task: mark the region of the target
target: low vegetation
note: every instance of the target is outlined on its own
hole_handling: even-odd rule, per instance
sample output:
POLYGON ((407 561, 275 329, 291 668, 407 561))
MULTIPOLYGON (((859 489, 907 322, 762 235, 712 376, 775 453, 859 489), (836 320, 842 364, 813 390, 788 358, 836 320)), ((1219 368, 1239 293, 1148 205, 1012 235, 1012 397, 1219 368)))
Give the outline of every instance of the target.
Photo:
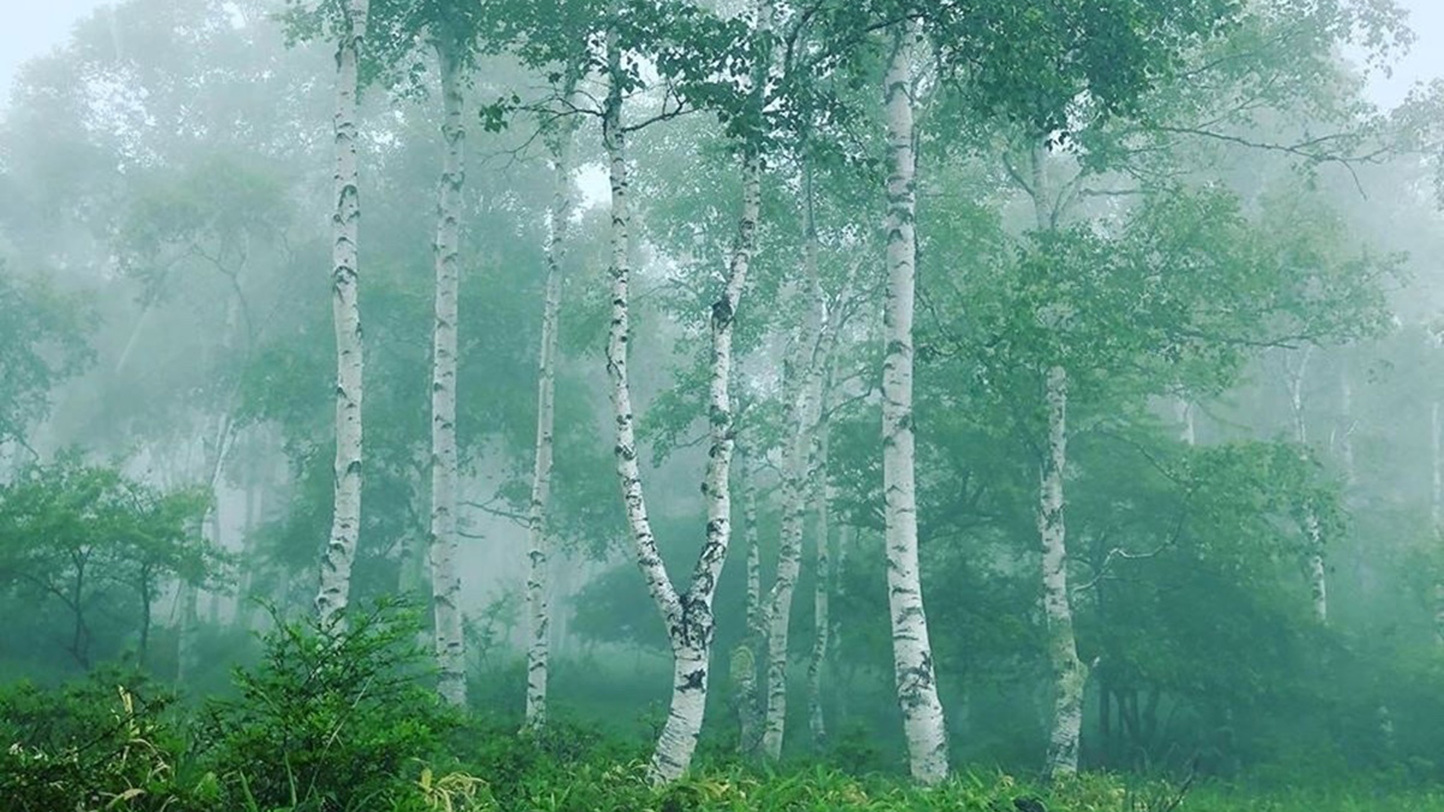
POLYGON ((959 772, 939 788, 919 788, 894 769, 845 770, 838 760, 856 757, 840 751, 819 761, 786 763, 772 770, 741 762, 720 748, 705 753, 688 777, 659 789, 646 780, 649 739, 561 721, 536 734, 518 734, 514 720, 480 710, 469 718, 443 705, 424 677, 427 655, 416 643, 420 616, 403 601, 382 601, 337 618, 340 622, 281 623, 263 638, 263 654, 254 666, 235 670, 229 695, 198 702, 178 695, 137 672, 101 668, 82 681, 51 688, 16 682, 0 692, 0 794, 7 812, 132 810, 136 812, 482 812, 487 809, 526 812, 666 812, 766 810, 888 812, 1047 810, 1086 812, 1167 812, 1171 810, 1295 812, 1426 812, 1444 809, 1444 794, 1401 773, 1353 774, 1346 783, 1325 774, 1296 773, 1293 787, 1265 774, 1229 782, 1186 774, 1148 778, 1091 772, 1045 784, 998 769, 959 772))

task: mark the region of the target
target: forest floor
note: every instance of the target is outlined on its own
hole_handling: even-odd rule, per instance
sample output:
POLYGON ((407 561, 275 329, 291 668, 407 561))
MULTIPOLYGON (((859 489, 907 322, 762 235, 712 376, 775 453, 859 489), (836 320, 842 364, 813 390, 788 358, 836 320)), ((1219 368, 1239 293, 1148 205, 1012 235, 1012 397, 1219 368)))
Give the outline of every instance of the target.
POLYGON ((444 708, 428 682, 414 618, 378 610, 349 617, 349 632, 288 624, 265 636, 265 655, 250 668, 237 668, 228 689, 189 699, 133 669, 98 668, 79 681, 43 686, 23 681, 0 685, 0 812, 904 812, 1444 812, 1444 784, 1434 763, 1409 763, 1381 773, 1318 757, 1298 759, 1289 766, 1256 766, 1247 778, 1153 779, 1130 773, 1087 772, 1042 786, 1022 774, 993 769, 960 769, 945 783, 929 790, 915 786, 880 754, 844 765, 842 741, 828 759, 791 758, 773 768, 737 761, 735 741, 705 740, 688 776, 660 790, 648 785, 646 763, 656 733, 650 726, 621 733, 619 703, 612 705, 611 727, 554 719, 543 731, 519 735, 520 719, 486 710, 517 706, 481 690, 473 691, 471 713, 444 708))

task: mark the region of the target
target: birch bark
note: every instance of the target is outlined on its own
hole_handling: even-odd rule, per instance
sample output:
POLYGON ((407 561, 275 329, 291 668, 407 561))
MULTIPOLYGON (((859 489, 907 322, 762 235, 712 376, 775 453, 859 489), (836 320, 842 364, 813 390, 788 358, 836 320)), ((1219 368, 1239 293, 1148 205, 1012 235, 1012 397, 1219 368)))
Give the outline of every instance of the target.
POLYGON ((827 384, 824 382, 819 421, 816 428, 817 468, 813 478, 812 495, 815 514, 814 601, 814 632, 812 649, 807 673, 809 725, 814 749, 821 752, 827 740, 826 722, 822 700, 822 674, 827 658, 830 631, 829 606, 832 577, 829 560, 829 491, 826 474, 829 446, 826 422, 826 398, 827 384))
POLYGON ((817 239, 810 206, 804 204, 804 271, 809 283, 809 315, 793 365, 796 370, 787 395, 789 426, 792 430, 787 465, 782 483, 783 515, 776 574, 769 596, 767 615, 768 630, 767 697, 762 742, 763 756, 773 760, 780 758, 785 729, 790 616, 797 581, 801 570, 802 546, 810 484, 816 465, 816 451, 812 441, 820 415, 821 364, 823 304, 818 276, 817 239))
POLYGON ((736 245, 732 252, 722 297, 712 305, 710 329, 713 344, 709 390, 709 421, 712 442, 703 486, 708 515, 706 538, 686 593, 678 593, 660 557, 647 513, 639 467, 627 365, 630 326, 628 241, 631 220, 628 205, 626 132, 622 124, 622 53, 614 30, 607 34, 608 94, 603 107, 603 139, 608 158, 611 195, 612 315, 606 352, 615 420, 617 473, 639 568, 663 617, 674 655, 673 690, 669 712, 649 766, 649 777, 654 784, 668 783, 680 777, 690 765, 703 719, 708 684, 710 651, 716 629, 711 607, 731 536, 729 476, 733 443, 730 395, 732 323, 753 254, 760 201, 760 161, 751 151, 744 160, 744 201, 736 245))
MULTIPOLYGON (((1047 418, 1047 440, 1039 476, 1037 524, 1041 548, 1043 603, 1053 690, 1053 707, 1044 773, 1049 778, 1077 773, 1087 668, 1078 656, 1068 583, 1066 522, 1064 517, 1067 435, 1066 415, 1068 376, 1065 367, 1055 364, 1048 366, 1044 378, 1044 396, 1047 418)), ((1041 143, 1032 147, 1032 194, 1038 231, 1055 230, 1063 212, 1049 185, 1045 148, 1041 143)), ((1185 443, 1193 444, 1193 430, 1187 402, 1181 398, 1185 443)))
POLYGON ((1048 648, 1054 686, 1054 706, 1044 773, 1050 778, 1077 773, 1084 690, 1088 670, 1078 657, 1068 587, 1063 475, 1066 463, 1066 422, 1067 376, 1063 367, 1055 365, 1048 369, 1045 385, 1045 395, 1048 417, 1047 449, 1040 472, 1040 497, 1037 521, 1042 547, 1043 586, 1048 648))
MULTIPOLYGON (((573 120, 569 117, 562 120, 550 141, 554 171, 553 203, 548 214, 550 227, 546 251, 547 268, 538 369, 538 410, 533 477, 528 521, 529 541, 529 572, 526 585, 529 623, 529 640, 527 656, 527 688, 524 728, 538 731, 546 726, 550 644, 548 511, 553 458, 554 396, 563 261, 572 209, 571 187, 573 120)), ((571 105, 577 81, 576 70, 569 69, 562 93, 571 105)))
POLYGON ((913 101, 911 96, 912 40, 918 35, 910 28, 900 28, 894 36, 884 86, 889 163, 885 225, 888 278, 884 319, 885 351, 882 380, 882 426, 887 574, 896 684, 913 778, 928 785, 940 783, 948 774, 946 728, 938 695, 919 574, 915 479, 915 447, 912 404, 913 358, 912 328, 914 311, 916 246, 914 226, 916 204, 913 101))
POLYGON ((459 285, 460 200, 464 179, 464 99, 460 81, 461 61, 455 44, 439 38, 436 47, 439 63, 444 117, 441 130, 444 145, 443 162, 438 186, 436 238, 434 244, 435 295, 433 336, 431 498, 429 553, 433 597, 434 643, 438 667, 438 692, 446 703, 454 707, 466 707, 465 651, 460 606, 461 580, 457 565, 458 542, 456 516, 458 461, 456 430, 457 336, 459 285))
POLYGON ((738 690, 739 752, 746 756, 755 753, 760 744, 760 729, 763 710, 758 688, 756 655, 765 644, 767 631, 761 589, 760 554, 757 519, 755 468, 745 456, 741 482, 744 521, 743 530, 746 553, 746 608, 747 638, 734 655, 734 668, 738 690))
POLYGON ((336 434, 333 523, 321 566, 320 587, 314 604, 322 622, 328 622, 348 605, 352 566, 359 537, 362 487, 362 409, 363 351, 358 299, 357 247, 360 217, 357 158, 357 98, 359 91, 359 56, 366 35, 368 0, 350 0, 343 9, 348 23, 336 49, 337 79, 334 130, 335 159, 332 269, 333 315, 337 353, 337 374, 335 398, 336 434))
MULTIPOLYGON (((1312 498, 1306 498, 1303 508, 1303 527, 1306 543, 1305 567, 1314 615, 1320 623, 1327 623, 1328 613, 1327 578, 1323 553, 1324 537, 1317 506, 1312 498)), ((1303 350, 1296 369, 1292 370, 1289 380, 1290 397, 1293 415, 1295 440, 1304 455, 1308 440, 1303 395, 1303 388, 1312 349, 1311 345, 1303 350)))

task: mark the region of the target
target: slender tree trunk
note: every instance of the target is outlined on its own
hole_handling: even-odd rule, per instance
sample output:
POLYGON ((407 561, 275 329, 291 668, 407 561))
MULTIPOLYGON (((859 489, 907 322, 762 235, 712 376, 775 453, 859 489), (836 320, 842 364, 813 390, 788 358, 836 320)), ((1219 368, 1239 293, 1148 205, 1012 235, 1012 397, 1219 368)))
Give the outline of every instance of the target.
POLYGON ((176 681, 178 685, 185 686, 194 673, 197 659, 195 647, 195 638, 199 630, 199 616, 198 605, 199 589, 197 585, 191 582, 183 582, 180 587, 181 614, 179 631, 177 639, 177 654, 176 681))
POLYGON ((937 688, 919 574, 915 479, 915 449, 912 395, 913 371, 913 325, 916 249, 914 225, 916 207, 913 102, 911 95, 912 41, 917 35, 911 27, 900 27, 894 37, 884 87, 889 155, 886 223, 888 280, 884 319, 884 357, 882 381, 882 426, 887 574, 896 684, 912 776, 921 783, 934 785, 948 777, 946 726, 937 688))
MULTIPOLYGON (((754 252, 760 205, 760 137, 744 143, 742 211, 721 298, 712 304, 709 326, 712 341, 708 412, 711 444, 702 488, 707 507, 706 537, 685 593, 677 591, 660 556, 647 514, 639 468, 627 365, 629 334, 629 229, 627 157, 622 116, 623 88, 622 51, 614 28, 606 36, 608 91, 602 115, 603 138, 608 158, 611 191, 613 307, 606 354, 615 420, 617 473, 639 567, 663 618, 674 655, 674 682, 669 712, 649 766, 649 778, 655 785, 673 782, 689 768, 703 721, 708 684, 710 654, 715 632, 713 597, 726 559, 731 533, 730 471, 734 442, 730 392, 733 324, 754 252)), ((760 0, 753 41, 765 44, 770 40, 771 0, 760 0)), ((752 104, 760 115, 768 63, 760 58, 753 76, 752 104)))
MULTIPOLYGON (((849 717, 848 692, 842 678, 843 668, 842 649, 845 631, 842 625, 829 629, 828 657, 830 661, 830 670, 839 683, 838 689, 834 691, 834 724, 845 723, 849 717)), ((843 523, 838 523, 833 552, 831 556, 830 579, 832 590, 832 595, 841 599, 845 597, 843 575, 846 571, 854 530, 853 526, 843 523)))
POLYGON ((434 618, 434 642, 438 668, 438 691, 444 701, 454 707, 465 707, 467 694, 464 639, 460 606, 461 580, 456 561, 459 546, 456 525, 458 462, 456 429, 460 219, 461 193, 464 182, 464 100, 460 80, 461 63, 456 44, 440 39, 437 44, 444 115, 441 131, 444 144, 443 163, 438 188, 436 238, 433 252, 435 275, 435 318, 433 334, 431 504, 429 544, 434 618))
POLYGON ((818 261, 818 242, 811 202, 811 172, 804 163, 803 182, 804 274, 808 283, 809 315, 792 364, 795 372, 787 383, 788 426, 793 432, 782 485, 783 515, 777 569, 767 611, 768 629, 767 698, 762 744, 763 754, 772 761, 780 758, 785 730, 790 619, 796 584, 801 570, 803 540, 808 502, 818 463, 817 437, 826 351, 824 336, 825 302, 820 284, 818 261))
POLYGON ((815 317, 810 318, 799 355, 806 360, 790 384, 788 424, 793 431, 782 486, 783 513, 777 567, 766 610, 767 631, 766 704, 761 748, 765 757, 774 760, 780 758, 785 726, 790 616, 802 562, 802 548, 810 480, 815 456, 811 439, 817 420, 816 389, 813 383, 813 367, 817 364, 811 349, 816 346, 820 326, 815 317))
POLYGON ((320 587, 314 604, 322 621, 328 622, 348 605, 352 567, 359 538, 362 489, 362 410, 363 350, 359 310, 357 248, 360 216, 357 159, 357 98, 359 91, 358 63, 366 32, 368 0, 347 0, 346 15, 349 24, 341 34, 336 57, 337 70, 336 109, 334 119, 335 160, 333 234, 333 315, 337 353, 337 372, 335 398, 336 432, 333 521, 321 568, 320 587))
MULTIPOLYGON (((1303 506, 1303 527, 1307 548, 1305 566, 1310 592, 1311 602, 1315 617, 1321 623, 1327 623, 1328 610, 1326 569, 1323 552, 1324 543, 1323 532, 1316 504, 1312 498, 1307 497, 1303 506)), ((1306 347, 1301 355, 1297 368, 1292 371, 1289 383, 1294 425, 1295 440, 1300 448, 1300 454, 1305 455, 1308 440, 1303 398, 1303 388, 1312 347, 1306 347)))
POLYGON ((741 479, 744 520, 743 532, 746 551, 746 606, 747 638, 734 655, 734 669, 738 686, 739 752, 747 756, 755 753, 760 744, 760 729, 763 711, 757 676, 757 655, 765 644, 767 632, 761 590, 760 553, 757 520, 755 469, 749 458, 744 466, 741 479))
POLYGON ((153 611, 153 573, 151 565, 147 564, 142 566, 139 576, 140 608, 140 625, 137 655, 137 665, 144 670, 148 659, 149 642, 153 611))
POLYGON ((242 538, 242 560, 244 565, 233 623, 235 629, 245 632, 251 631, 253 618, 256 560, 255 537, 264 503, 264 497, 257 476, 258 466, 253 460, 249 465, 245 496, 245 514, 242 538))
MULTIPOLYGON (((527 654, 527 687, 524 728, 537 731, 546 725, 550 637, 549 596, 549 542, 547 525, 553 455, 554 391, 562 279, 562 263, 566 247, 566 236, 572 210, 572 119, 565 117, 552 137, 550 145, 554 167, 553 203, 549 215, 550 229, 546 252, 547 267, 538 368, 538 402, 534 465, 528 522, 529 540, 529 572, 526 585, 529 625, 529 642, 527 654)), ((575 69, 566 76, 564 97, 571 101, 577 80, 575 69)))
POLYGON ((639 568, 662 615, 674 655, 674 679, 670 710, 648 768, 653 784, 669 783, 682 775, 690 765, 703 719, 708 682, 709 654, 716 629, 711 606, 730 540, 730 498, 728 482, 733 439, 729 391, 732 321, 751 257, 759 202, 757 157, 748 158, 743 215, 723 297, 713 305, 711 323, 713 344, 709 412, 712 440, 704 486, 708 515, 705 540, 687 593, 678 594, 658 551, 646 508, 638 461, 627 364, 629 336, 629 225, 626 132, 622 125, 622 54, 615 31, 607 32, 608 90, 603 113, 603 137, 609 163, 611 195, 612 311, 607 350, 607 361, 616 429, 615 453, 619 483, 639 568))
POLYGON ((1048 419, 1048 442, 1040 473, 1040 497, 1037 521, 1042 548, 1044 597, 1048 648, 1054 688, 1054 705, 1045 772, 1049 777, 1077 773, 1084 690, 1088 670, 1078 657, 1068 588, 1066 537, 1064 517, 1064 471, 1066 464, 1066 421, 1067 375, 1062 366, 1051 366, 1048 371, 1045 384, 1048 419))
MULTIPOLYGON (((1066 415, 1068 376, 1062 365, 1050 365, 1045 373, 1044 390, 1047 418, 1047 441, 1040 471, 1037 521, 1042 557, 1043 606, 1047 630, 1047 643, 1053 686, 1053 705, 1044 773, 1048 778, 1077 773, 1087 670, 1078 655, 1068 583, 1066 526, 1064 517, 1067 432, 1066 415)), ((1045 146, 1039 143, 1032 150, 1033 199, 1038 230, 1049 231, 1056 229, 1061 215, 1048 182, 1045 146)), ((1180 397, 1183 441, 1191 446, 1194 441, 1192 420, 1187 402, 1180 397)))
MULTIPOLYGON (((221 530, 219 490, 221 478, 233 444, 234 426, 228 414, 221 414, 216 419, 213 436, 201 436, 203 476, 211 500, 196 529, 213 548, 221 549, 221 530)), ((185 578, 182 583, 180 596, 182 617, 177 633, 177 682, 183 684, 195 667, 194 640, 200 629, 199 595, 204 572, 185 578)))
MULTIPOLYGON (((832 578, 829 562, 829 491, 826 473, 829 445, 825 416, 817 426, 818 470, 814 477, 812 492, 815 513, 814 636, 808 671, 808 696, 809 726, 815 751, 821 751, 826 744, 827 734, 822 695, 822 674, 827 658, 830 628, 829 603, 832 578)), ((825 400, 821 412, 826 415, 825 400)))

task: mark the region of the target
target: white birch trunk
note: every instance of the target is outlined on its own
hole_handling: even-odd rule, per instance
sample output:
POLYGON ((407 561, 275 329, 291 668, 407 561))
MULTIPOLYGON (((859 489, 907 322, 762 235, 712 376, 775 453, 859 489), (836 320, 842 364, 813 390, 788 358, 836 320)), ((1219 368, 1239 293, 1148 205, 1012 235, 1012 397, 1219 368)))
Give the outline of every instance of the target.
POLYGON ((913 778, 929 786, 943 781, 948 775, 947 741, 943 710, 938 696, 919 573, 915 479, 915 448, 912 399, 913 365, 913 330, 916 248, 914 224, 916 206, 913 103, 911 96, 912 41, 917 34, 910 28, 898 28, 884 82, 889 169, 886 187, 887 207, 885 225, 888 278, 884 322, 885 353, 882 379, 882 426, 887 574, 896 684, 913 778))
POLYGON ((806 327, 801 335, 793 379, 787 382, 787 412, 793 434, 783 479, 783 525, 777 555, 777 573, 767 602, 767 709, 762 727, 762 754, 770 760, 780 760, 787 721, 787 655, 791 616, 803 555, 803 533, 806 528, 807 502, 817 468, 817 431, 822 413, 823 368, 827 351, 823 333, 826 305, 817 267, 817 229, 813 219, 810 171, 803 167, 803 269, 810 301, 806 327))
POLYGON ((826 474, 829 447, 826 423, 826 400, 821 406, 823 416, 817 427, 817 471, 814 475, 812 494, 815 506, 814 609, 814 633, 812 650, 807 673, 809 724, 814 750, 822 751, 827 739, 826 722, 822 699, 822 674, 827 658, 830 631, 829 604, 832 579, 829 561, 829 492, 826 474))
MULTIPOLYGON (((1088 669, 1078 657, 1067 571, 1068 553, 1064 512, 1067 435, 1066 415, 1068 379, 1065 367, 1053 364, 1045 372, 1044 396, 1047 418, 1045 453, 1040 468, 1037 523, 1041 549, 1044 616, 1053 689, 1053 705, 1044 771, 1046 777, 1077 774, 1085 688, 1088 669)), ((1033 199, 1037 228, 1041 231, 1056 230, 1061 213, 1048 181, 1045 145, 1037 144, 1032 150, 1033 199)), ((1181 439, 1190 446, 1195 442, 1193 424, 1188 402, 1180 396, 1177 401, 1183 426, 1181 439)))
MULTIPOLYGON (((1317 620, 1321 623, 1327 623, 1328 613, 1327 580, 1323 551, 1324 539, 1316 503, 1309 497, 1303 506, 1303 526, 1306 542, 1305 569, 1309 587, 1312 609, 1317 620)), ((1303 398, 1303 388, 1312 347, 1306 347, 1301 355, 1297 368, 1293 370, 1289 380, 1291 404, 1294 421, 1295 440, 1300 447, 1300 453, 1304 455, 1308 440, 1303 398)))
POLYGON ((799 405, 789 411, 795 418, 790 422, 794 430, 782 484, 783 515, 779 543, 778 561, 773 584, 768 597, 766 614, 767 630, 766 697, 762 737, 762 753, 771 761, 780 758, 785 726, 790 617, 797 581, 800 575, 807 492, 807 473, 810 455, 807 450, 811 413, 809 392, 796 399, 799 405))
POLYGON ((745 464, 741 481, 744 518, 743 534, 746 551, 746 608, 747 638, 734 656, 734 670, 738 687, 739 752, 745 755, 753 754, 760 745, 760 728, 762 712, 757 675, 757 655, 765 644, 767 631, 761 590, 760 547, 758 533, 755 478, 756 472, 753 465, 745 464))
MULTIPOLYGON (((527 686, 524 729, 539 730, 546 726, 550 644, 548 511, 553 458, 554 394, 562 279, 562 263, 566 247, 566 235, 572 211, 571 172, 573 119, 565 118, 550 143, 555 172, 553 202, 548 215, 550 227, 546 252, 547 267, 538 368, 538 406, 533 477, 528 521, 529 543, 529 569, 526 585, 529 625, 527 660, 527 686)), ((570 102, 576 82, 575 74, 568 74, 563 96, 570 102)))
POLYGON ((761 640, 766 631, 761 589, 760 547, 757 515, 756 476, 755 468, 750 466, 744 471, 743 486, 744 540, 746 547, 746 611, 748 630, 755 640, 761 640))
POLYGON ((359 91, 358 63, 366 32, 368 0, 349 0, 344 10, 349 23, 341 35, 336 54, 337 78, 334 130, 335 160, 332 270, 333 312, 337 357, 333 524, 321 566, 320 587, 314 604, 322 622, 328 622, 348 605, 351 573, 359 538, 362 490, 362 407, 363 351, 358 299, 358 237, 360 216, 357 157, 357 98, 359 91))
POLYGON ((744 209, 723 295, 713 306, 710 323, 713 346, 709 392, 709 418, 712 442, 703 488, 707 504, 706 538, 686 593, 679 594, 667 573, 650 526, 639 469, 627 365, 629 334, 629 228, 626 133, 622 125, 621 52, 614 30, 606 36, 609 88, 603 111, 603 138, 608 158, 611 192, 612 312, 607 349, 607 362, 615 420, 617 473, 639 567, 665 622, 674 657, 674 683, 669 713, 649 766, 649 777, 654 784, 668 783, 680 777, 689 767, 703 720, 708 683, 709 655, 715 632, 712 604, 730 540, 730 464, 733 445, 729 385, 730 379, 732 324, 753 251, 760 199, 760 165, 756 155, 749 155, 744 166, 744 209))
POLYGON ((1040 495, 1037 523, 1042 546, 1044 609, 1047 626, 1047 642, 1054 689, 1054 705, 1044 773, 1050 777, 1077 773, 1084 690, 1088 670, 1077 655, 1067 575, 1066 531, 1064 517, 1064 478, 1067 436, 1066 420, 1067 376, 1063 367, 1054 365, 1048 369, 1045 385, 1048 426, 1047 446, 1040 472, 1040 495))
POLYGON ((436 237, 434 245, 435 294, 433 335, 431 497, 429 552, 433 600, 434 647, 438 666, 438 692, 448 705, 465 708, 467 695, 464 640, 460 606, 461 580, 456 561, 459 547, 456 522, 458 459, 456 429, 460 219, 461 193, 464 181, 464 100, 460 82, 460 58, 455 45, 439 40, 437 44, 444 115, 441 131, 444 144, 443 163, 438 188, 436 237))

